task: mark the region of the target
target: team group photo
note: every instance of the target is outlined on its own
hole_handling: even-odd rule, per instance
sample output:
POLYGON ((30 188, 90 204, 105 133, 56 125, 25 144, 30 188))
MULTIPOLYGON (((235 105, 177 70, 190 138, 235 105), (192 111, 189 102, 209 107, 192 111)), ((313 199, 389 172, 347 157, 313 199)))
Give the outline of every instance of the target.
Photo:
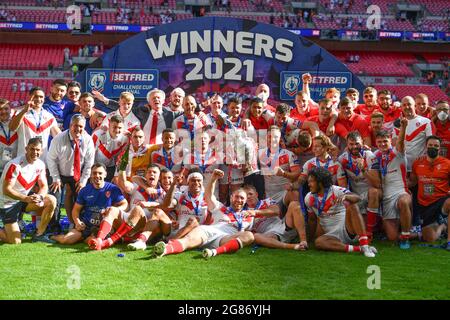
POLYGON ((0 244, 0 300, 317 300, 450 299, 448 276, 450 245, 447 220, 450 209, 450 161, 449 2, 401 1, 323 0, 315 2, 272 0, 167 1, 145 0, 54 1, 14 0, 0 3, 0 244))

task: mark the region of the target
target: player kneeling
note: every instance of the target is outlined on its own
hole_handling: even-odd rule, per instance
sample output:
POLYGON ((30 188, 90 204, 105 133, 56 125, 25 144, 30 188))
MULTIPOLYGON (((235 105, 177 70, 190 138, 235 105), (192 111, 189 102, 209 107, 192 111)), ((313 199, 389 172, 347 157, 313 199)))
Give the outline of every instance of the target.
POLYGON ((208 210, 212 213, 213 225, 202 225, 194 228, 183 238, 175 240, 170 240, 167 244, 161 241, 155 245, 154 253, 157 257, 161 257, 165 255, 180 253, 184 251, 200 247, 205 247, 202 254, 205 259, 219 254, 237 252, 240 248, 252 244, 254 240, 254 236, 250 231, 253 220, 251 216, 245 214, 244 208, 247 198, 245 190, 241 188, 232 193, 230 201, 230 208, 217 201, 214 192, 217 180, 224 176, 224 172, 215 168, 210 182, 205 191, 205 199, 208 205, 208 210))
POLYGON ((369 247, 363 220, 357 205, 361 198, 357 195, 352 193, 344 188, 336 186, 332 184, 332 176, 326 169, 320 168, 313 168, 308 174, 308 184, 310 191, 305 198, 305 203, 309 213, 314 213, 324 234, 318 237, 315 241, 315 246, 319 250, 346 252, 362 252, 367 257, 375 257, 377 250, 373 247, 369 247), (359 246, 354 246, 350 244, 354 242, 355 235, 357 235, 359 240, 359 246))

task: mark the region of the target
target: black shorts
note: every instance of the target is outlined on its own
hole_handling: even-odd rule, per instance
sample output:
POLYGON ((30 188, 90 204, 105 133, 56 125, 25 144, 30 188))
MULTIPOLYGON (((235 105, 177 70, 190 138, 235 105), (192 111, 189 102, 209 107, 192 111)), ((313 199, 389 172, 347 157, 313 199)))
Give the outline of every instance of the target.
POLYGON ((27 205, 27 203, 19 201, 14 205, 12 207, 6 208, 1 208, 0 211, 0 217, 2 220, 4 225, 9 224, 17 223, 22 212, 24 212, 27 205))
POLYGON ((284 203, 284 196, 283 199, 278 202, 277 204, 280 210, 280 217, 282 220, 286 214, 288 209, 284 203))
POLYGON ((72 194, 76 196, 76 183, 73 177, 69 176, 62 176, 61 174, 60 178, 63 185, 63 186, 67 184, 70 188, 72 192, 72 194))
POLYGON ((416 204, 415 209, 416 211, 420 216, 423 221, 422 223, 422 227, 425 227, 434 223, 438 221, 438 218, 442 211, 442 208, 445 202, 449 197, 449 196, 442 198, 431 204, 427 206, 423 206, 418 203, 416 204))
POLYGON ((107 178, 106 176, 105 181, 110 182, 111 182, 115 175, 116 171, 116 166, 110 166, 112 167, 107 167, 107 178))

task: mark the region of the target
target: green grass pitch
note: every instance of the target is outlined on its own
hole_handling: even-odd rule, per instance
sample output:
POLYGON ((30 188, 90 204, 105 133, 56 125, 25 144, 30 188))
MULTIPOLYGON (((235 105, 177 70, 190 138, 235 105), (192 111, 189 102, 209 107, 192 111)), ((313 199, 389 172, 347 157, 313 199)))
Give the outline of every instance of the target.
POLYGON ((66 246, 32 243, 26 238, 23 244, 16 246, 0 244, 0 299, 120 299, 290 299, 450 299, 450 283, 448 273, 450 269, 450 253, 442 249, 420 247, 416 242, 408 252, 388 243, 375 243, 379 253, 376 258, 369 259, 359 254, 321 252, 311 249, 306 252, 299 252, 261 248, 252 254, 250 248, 245 248, 236 253, 215 257, 207 261, 202 258, 198 250, 156 259, 151 259, 151 251, 128 252, 123 244, 104 251, 90 251, 85 244, 66 246), (367 267, 374 264, 380 268, 380 289, 367 289, 368 272, 367 267), (74 268, 80 271, 80 282, 73 282, 74 268), (125 257, 118 257, 118 253, 124 253, 125 257))

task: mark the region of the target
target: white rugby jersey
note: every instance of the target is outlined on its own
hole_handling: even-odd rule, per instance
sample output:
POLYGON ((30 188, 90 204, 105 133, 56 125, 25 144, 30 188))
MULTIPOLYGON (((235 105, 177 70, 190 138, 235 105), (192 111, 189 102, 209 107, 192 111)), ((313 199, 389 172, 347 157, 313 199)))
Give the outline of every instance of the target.
MULTIPOLYGON (((19 126, 17 130, 18 138, 17 150, 17 154, 21 155, 25 154, 25 147, 27 146, 29 139, 39 136, 42 138, 42 154, 40 158, 41 160, 45 161, 48 150, 48 141, 51 134, 51 127, 58 127, 57 121, 53 115, 47 111, 41 108, 39 111, 32 109, 27 112, 24 116, 23 120, 19 126)), ((19 114, 23 110, 17 110, 15 115, 19 114)))
POLYGON ((160 204, 163 202, 166 195, 166 193, 162 188, 158 187, 156 188, 157 192, 157 196, 150 196, 150 195, 146 193, 145 189, 139 186, 135 183, 133 183, 133 189, 130 194, 130 210, 135 207, 138 203, 142 201, 147 202, 157 202, 160 204))
MULTIPOLYGON (((411 171, 413 162, 420 156, 425 154, 426 150, 426 140, 427 136, 433 135, 434 129, 430 119, 420 116, 416 116, 414 119, 408 120, 408 124, 406 128, 405 143, 405 148, 407 163, 407 171, 410 172, 411 171)), ((393 138, 398 138, 399 130, 398 128, 394 128, 393 134, 393 138)))
POLYGON ((331 232, 335 228, 345 222, 346 209, 343 203, 337 205, 335 202, 338 198, 347 193, 351 192, 344 188, 334 185, 332 185, 328 190, 324 190, 324 194, 322 196, 309 192, 305 198, 305 204, 309 213, 313 213, 319 217, 319 222, 325 233, 331 232))
MULTIPOLYGON (((368 180, 364 176, 361 171, 356 164, 357 157, 350 155, 348 151, 345 151, 338 159, 346 173, 352 192, 361 195, 367 192, 369 188, 369 184, 368 180)), ((375 155, 369 150, 362 150, 362 157, 364 160, 364 169, 368 170, 372 169, 374 162, 376 162, 375 155)))
POLYGON ((196 197, 191 196, 188 190, 185 191, 173 197, 177 200, 177 204, 174 210, 177 216, 177 219, 179 223, 179 229, 183 228, 186 224, 190 217, 194 217, 198 220, 199 224, 211 224, 211 219, 210 214, 208 210, 208 206, 204 197, 204 190, 196 197))
POLYGON ((385 200, 390 198, 395 197, 402 193, 409 193, 406 180, 407 172, 406 168, 407 166, 407 160, 404 154, 397 151, 396 148, 392 148, 389 153, 383 154, 378 149, 375 153, 376 160, 378 164, 379 170, 381 171, 383 192, 383 199, 385 200))
MULTIPOLYGON (((21 194, 26 195, 30 192, 38 180, 46 181, 45 165, 42 160, 38 159, 32 164, 28 163, 24 155, 16 158, 7 163, 0 179, 0 182, 3 187, 5 181, 14 181, 13 189, 21 194)), ((13 199, 3 194, 3 188, 0 188, 0 208, 9 208, 19 202, 19 200, 13 199)))
POLYGON ((300 171, 300 166, 297 157, 290 151, 286 149, 279 149, 277 153, 271 154, 268 148, 264 148, 259 150, 258 154, 260 163, 261 173, 264 177, 265 185, 266 197, 272 197, 276 194, 285 189, 285 186, 290 184, 290 180, 284 177, 276 175, 275 168, 279 167, 287 172, 300 171))
POLYGON ((111 118, 115 115, 119 115, 123 117, 124 121, 124 130, 130 131, 130 132, 136 127, 140 127, 140 122, 138 118, 131 112, 125 117, 124 117, 120 114, 119 110, 117 110, 110 113, 108 113, 102 122, 100 127, 109 127, 109 123, 111 118))
POLYGON ((0 171, 2 171, 7 162, 8 162, 15 158, 17 155, 18 135, 16 131, 10 131, 9 126, 9 121, 5 122, 0 122, 0 171))
POLYGON ((128 137, 122 134, 114 139, 111 136, 108 130, 107 131, 99 129, 93 133, 93 140, 96 151, 95 152, 95 162, 99 162, 104 164, 105 166, 110 167, 114 166, 116 162, 118 156, 122 150, 129 142, 128 137))

